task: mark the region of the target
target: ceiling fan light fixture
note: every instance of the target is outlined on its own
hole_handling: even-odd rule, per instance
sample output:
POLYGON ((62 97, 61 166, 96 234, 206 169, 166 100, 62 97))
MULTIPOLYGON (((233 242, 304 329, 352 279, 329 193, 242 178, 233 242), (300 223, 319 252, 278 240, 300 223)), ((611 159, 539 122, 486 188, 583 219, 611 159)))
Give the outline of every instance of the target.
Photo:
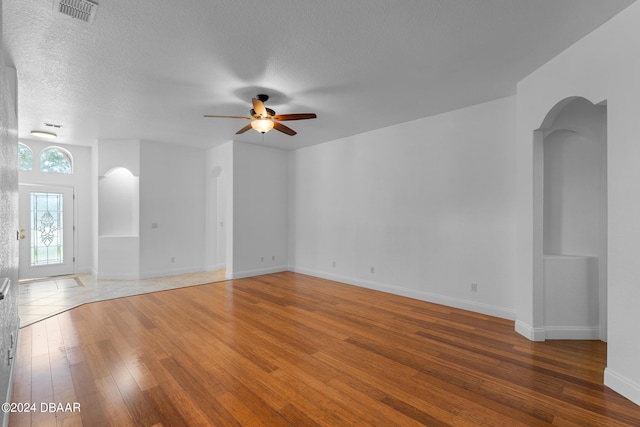
POLYGON ((57 138, 57 134, 56 134, 52 132, 42 131, 37 130, 33 130, 29 133, 33 136, 39 137, 52 139, 53 138, 57 138))
POLYGON ((251 127, 255 130, 259 132, 264 134, 265 133, 272 129, 273 129, 274 125, 273 121, 269 119, 256 119, 251 122, 251 127))

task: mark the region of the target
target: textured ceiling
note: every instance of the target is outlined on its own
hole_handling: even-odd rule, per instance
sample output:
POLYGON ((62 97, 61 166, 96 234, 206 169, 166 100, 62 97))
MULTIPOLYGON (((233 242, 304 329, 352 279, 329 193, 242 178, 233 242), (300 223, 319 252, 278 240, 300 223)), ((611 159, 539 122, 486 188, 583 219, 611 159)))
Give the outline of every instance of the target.
POLYGON ((202 118, 203 114, 248 115, 251 97, 264 92, 273 98, 266 104, 278 113, 317 112, 316 120, 288 122, 299 134, 293 137, 272 131, 263 136, 252 130, 235 139, 288 149, 307 146, 515 94, 515 83, 635 1, 631 0, 327 0, 269 0, 191 0, 187 1, 127 0, 101 0, 92 24, 54 12, 52 0, 3 0, 5 53, 19 72, 19 137, 28 139, 31 129, 45 129, 44 122, 63 125, 57 131, 61 143, 87 144, 96 139, 133 139, 212 147, 234 138, 234 133, 247 123, 240 120, 202 118))

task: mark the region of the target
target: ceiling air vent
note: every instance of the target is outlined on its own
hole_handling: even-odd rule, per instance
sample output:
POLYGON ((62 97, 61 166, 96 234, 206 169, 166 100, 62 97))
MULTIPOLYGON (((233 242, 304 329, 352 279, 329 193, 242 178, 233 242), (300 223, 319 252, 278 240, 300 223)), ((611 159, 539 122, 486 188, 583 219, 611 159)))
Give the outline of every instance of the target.
POLYGON ((97 3, 87 0, 54 0, 54 9, 64 14, 89 23, 93 21, 98 5, 97 3))

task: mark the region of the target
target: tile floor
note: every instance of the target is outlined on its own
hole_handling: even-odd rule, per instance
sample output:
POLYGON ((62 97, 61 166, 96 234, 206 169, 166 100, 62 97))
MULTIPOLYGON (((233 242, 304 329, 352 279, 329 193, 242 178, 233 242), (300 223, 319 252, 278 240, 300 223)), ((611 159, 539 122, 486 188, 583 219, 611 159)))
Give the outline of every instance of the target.
POLYGON ((212 272, 191 273, 175 276, 138 280, 98 280, 90 274, 83 274, 48 278, 29 281, 21 281, 19 285, 19 306, 20 328, 86 303, 183 287, 215 282, 224 280, 224 269, 212 272))

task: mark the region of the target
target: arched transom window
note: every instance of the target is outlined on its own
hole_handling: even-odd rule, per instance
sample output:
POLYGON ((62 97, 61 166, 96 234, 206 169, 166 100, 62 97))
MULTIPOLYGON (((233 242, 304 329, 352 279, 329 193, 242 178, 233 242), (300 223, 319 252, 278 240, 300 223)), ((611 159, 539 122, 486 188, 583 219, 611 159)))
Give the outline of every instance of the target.
POLYGON ((40 170, 43 172, 48 172, 70 174, 72 173, 72 162, 70 154, 65 150, 58 147, 51 147, 42 151, 40 157, 40 170))
POLYGON ((18 166, 19 170, 27 171, 32 170, 33 166, 33 154, 30 148, 23 144, 19 142, 18 149, 18 166))

